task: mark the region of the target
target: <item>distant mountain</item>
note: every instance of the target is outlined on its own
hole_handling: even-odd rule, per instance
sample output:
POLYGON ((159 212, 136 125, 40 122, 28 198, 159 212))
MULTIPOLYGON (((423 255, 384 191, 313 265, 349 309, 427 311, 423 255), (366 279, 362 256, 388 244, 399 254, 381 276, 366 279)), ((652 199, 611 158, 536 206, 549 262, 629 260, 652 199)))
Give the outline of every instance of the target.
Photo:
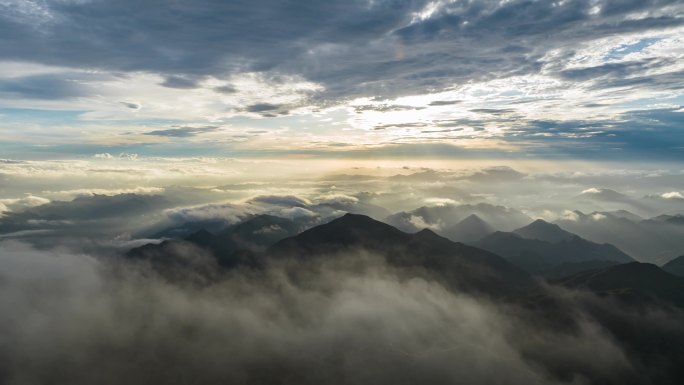
POLYGON ((554 243, 573 240, 572 239, 577 236, 562 229, 557 225, 549 223, 541 219, 538 219, 528 225, 515 230, 512 232, 524 238, 529 239, 534 239, 554 243))
POLYGON ((293 258, 301 261, 322 256, 341 257, 357 253, 361 250, 379 255, 392 265, 405 268, 418 274, 424 272, 454 288, 487 293, 498 296, 506 296, 536 286, 531 276, 495 254, 446 239, 429 230, 423 230, 414 234, 405 233, 396 228, 362 215, 347 214, 326 224, 309 229, 296 236, 282 240, 271 247, 268 251, 268 255, 274 258, 293 258))
POLYGON ((386 217, 391 214, 391 212, 380 206, 361 201, 352 201, 340 200, 338 201, 331 200, 306 207, 324 217, 336 217, 341 214, 335 214, 341 212, 366 215, 379 220, 386 217))
POLYGON ((595 242, 612 244, 641 261, 662 264, 675 257, 684 254, 684 226, 679 223, 676 215, 672 216, 662 216, 635 222, 624 217, 616 216, 608 212, 596 212, 589 214, 585 214, 579 211, 575 211, 564 219, 553 222, 563 228, 582 237, 595 242))
POLYGON ((496 230, 485 221, 475 214, 471 214, 460 222, 442 232, 448 238, 454 241, 463 242, 471 242, 482 238, 494 232, 496 230))
POLYGON ((79 196, 70 201, 54 201, 20 211, 3 213, 0 219, 0 233, 9 233, 23 230, 42 229, 47 229, 67 235, 76 229, 83 234, 104 230, 107 234, 114 226, 119 225, 130 231, 130 220, 142 222, 146 220, 145 216, 151 216, 165 209, 173 206, 173 202, 160 195, 143 195, 128 193, 110 196, 106 195, 79 196))
POLYGON ((605 188, 590 188, 585 190, 579 195, 574 198, 578 203, 589 204, 594 203, 594 206, 607 207, 615 208, 628 206, 640 212, 649 212, 651 209, 649 205, 640 200, 631 197, 627 195, 611 189, 605 188))
POLYGON ((252 251, 263 251, 268 247, 282 239, 295 235, 304 230, 305 226, 290 219, 269 215, 259 215, 230 227, 225 230, 216 237, 222 240, 229 240, 233 242, 241 249, 246 249, 252 251))
MULTIPOLYGON (((612 210, 614 211, 600 212, 595 212, 597 213, 605 215, 610 215, 619 218, 623 218, 631 221, 636 223, 641 221, 645 219, 644 218, 638 215, 626 210, 612 210)), ((591 213, 594 214, 596 213, 591 213)))
POLYGON ((661 267, 662 269, 672 274, 679 276, 684 277, 684 254, 670 261, 661 267))
POLYGON ((470 244, 502 256, 530 273, 542 275, 548 274, 557 267, 563 264, 596 261, 633 262, 632 258, 612 245, 606 244, 598 244, 584 239, 574 234, 565 231, 554 225, 541 221, 535 222, 511 233, 496 232, 470 244), (529 239, 519 235, 519 231, 534 239, 529 239), (548 240, 557 240, 553 242, 548 240))
POLYGON ((635 262, 611 266, 606 268, 582 272, 553 282, 566 287, 586 289, 604 295, 612 295, 630 302, 637 302, 644 301, 649 302, 653 299, 658 299, 679 306, 684 306, 684 278, 673 275, 664 271, 653 264, 635 262))
POLYGON ((224 230, 232 224, 224 219, 212 219, 210 220, 202 220, 185 222, 177 226, 170 227, 149 235, 149 238, 156 239, 181 239, 201 230, 205 230, 214 233, 218 233, 224 230))
POLYGON ((218 261, 221 266, 230 267, 244 262, 245 253, 256 253, 264 251, 268 247, 280 240, 297 234, 303 230, 302 225, 292 220, 269 215, 257 215, 235 225, 230 226, 216 235, 204 229, 199 230, 187 236, 181 240, 167 240, 157 244, 150 244, 129 250, 129 257, 159 260, 175 254, 174 250, 188 243, 195 245, 212 253, 218 261))
POLYGON ((645 222, 646 223, 650 222, 653 223, 664 223, 684 226, 684 215, 680 214, 676 214, 674 215, 661 215, 650 219, 645 222))
POLYGON ((519 211, 511 208, 482 203, 474 205, 460 205, 424 206, 409 212, 400 212, 386 217, 384 222, 406 232, 415 232, 427 227, 443 236, 449 236, 449 230, 471 215, 475 215, 497 230, 509 231, 529 223, 531 218, 519 211))

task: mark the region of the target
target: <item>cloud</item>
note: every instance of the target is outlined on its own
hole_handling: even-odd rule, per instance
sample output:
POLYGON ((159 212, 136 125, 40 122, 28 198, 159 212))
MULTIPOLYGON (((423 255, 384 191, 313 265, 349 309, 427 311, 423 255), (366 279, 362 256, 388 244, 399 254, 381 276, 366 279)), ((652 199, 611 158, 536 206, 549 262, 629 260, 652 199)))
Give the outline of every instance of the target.
POLYGON ((269 117, 274 117, 278 115, 285 115, 288 113, 287 106, 268 103, 258 103, 256 104, 248 105, 244 110, 248 112, 261 114, 262 116, 269 117))
POLYGON ((684 195, 681 192, 675 191, 671 192, 669 192, 661 194, 661 197, 667 199, 684 199, 684 195))
POLYGON ((431 206, 433 205, 436 206, 459 205, 457 204, 461 203, 453 199, 447 198, 430 197, 424 199, 425 204, 431 206))
POLYGON ((445 106, 457 104, 463 102, 459 100, 437 100, 429 103, 430 106, 445 106))
MULTIPOLYGON (((155 141, 149 136, 193 138, 192 132, 164 129, 169 123, 198 126, 219 122, 264 129, 274 128, 270 118, 278 118, 278 132, 233 141, 251 153, 327 147, 315 155, 330 154, 329 149, 371 149, 393 157, 406 152, 423 152, 407 142, 420 144, 422 148, 442 145, 441 156, 469 157, 473 148, 494 150, 478 153, 479 158, 496 154, 516 157, 612 157, 627 159, 646 154, 671 159, 679 155, 678 117, 661 110, 671 107, 676 111, 683 91, 680 53, 684 9, 681 2, 657 0, 638 2, 571 0, 559 2, 499 1, 458 2, 438 1, 331 1, 286 7, 274 0, 257 5, 246 2, 227 4, 214 0, 204 0, 161 7, 156 1, 114 1, 5 2, 0 13, 6 43, 0 43, 0 102, 13 110, 4 112, 16 128, 47 114, 42 128, 60 121, 60 135, 40 136, 48 145, 69 142, 74 133, 87 133, 89 143, 155 141), (134 127, 149 127, 145 138, 134 127), (26 116, 27 107, 41 112, 26 116), (347 125, 343 136, 336 128, 347 125)), ((46 147, 32 146, 38 134, 14 129, 12 134, 25 151, 42 152, 46 147)), ((139 146, 149 153, 161 148, 177 152, 176 141, 161 141, 154 146, 139 146)), ((207 141, 196 152, 227 148, 207 141)), ((48 147, 53 151, 74 151, 74 147, 48 147)))
POLYGON ((46 204, 50 202, 50 200, 39 196, 29 194, 21 198, 10 198, 0 199, 0 204, 2 204, 5 209, 1 211, 19 211, 34 207, 39 206, 46 204))
POLYGON ((562 220, 566 220, 576 222, 578 221, 580 217, 578 213, 574 211, 568 210, 564 210, 561 217, 562 220))
POLYGON ((241 218, 254 213, 254 208, 227 203, 214 203, 195 206, 169 209, 164 212, 171 220, 178 223, 216 219, 220 219, 228 223, 235 223, 239 222, 241 218))
POLYGON ((310 205, 310 201, 306 199, 291 195, 283 196, 279 196, 273 195, 271 196, 259 196, 255 197, 250 200, 252 202, 264 204, 280 206, 303 207, 310 205))
POLYGON ((200 134, 216 131, 221 128, 218 126, 214 126, 209 125, 205 126, 184 126, 180 127, 161 130, 156 130, 144 133, 147 135, 158 136, 173 137, 187 137, 196 136, 200 134))
POLYGON ((132 153, 120 153, 118 157, 119 159, 134 160, 138 159, 138 154, 132 153))
POLYGON ((316 202, 320 204, 328 204, 337 205, 335 204, 352 205, 360 202, 358 197, 342 194, 327 194, 329 195, 324 195, 317 198, 316 202))
POLYGON ((310 218, 318 216, 317 212, 301 207, 293 207, 289 208, 284 208, 280 210, 276 211, 277 215, 286 218, 292 219, 306 217, 310 218))
POLYGON ((4 79, 0 78, 0 94, 6 94, 10 97, 22 99, 42 99, 46 100, 55 99, 72 99, 89 95, 94 91, 77 80, 64 78, 64 75, 35 75, 17 79, 4 79))
POLYGON ((441 222, 434 223, 430 223, 426 222, 422 216, 416 215, 410 215, 407 222, 417 229, 428 229, 438 231, 442 229, 443 225, 441 222))
MULTIPOLYGON (((6 383, 57 381, 75 384, 99 383, 103 384, 160 382, 181 383, 187 376, 200 383, 229 382, 233 383, 276 382, 286 378, 302 383, 332 383, 343 382, 387 384, 426 382, 440 385, 466 380, 471 384, 488 384, 504 377, 510 384, 543 384, 648 381, 651 375, 664 375, 656 357, 643 362, 582 309, 583 295, 556 295, 561 307, 566 306, 572 322, 556 325, 512 304, 505 305, 447 290, 439 284, 387 266, 371 255, 350 255, 325 261, 317 266, 296 265, 298 280, 287 274, 287 267, 275 266, 262 273, 235 272, 198 284, 170 281, 141 266, 108 262, 94 257, 57 250, 39 251, 16 242, 0 242, 1 310, 0 325, 6 333, 0 352, 5 358, 0 364, 0 379, 6 383)), ((668 331, 675 339, 681 337, 681 323, 657 318, 663 313, 643 311, 630 312, 606 300, 588 298, 586 302, 616 319, 629 331, 631 326, 668 331)), ((184 270, 184 274, 212 268, 198 257, 184 270)))
POLYGON ((130 109, 135 110, 139 110, 141 107, 141 105, 137 103, 129 102, 120 102, 122 105, 130 109))
POLYGON ((225 85, 221 86, 218 86, 212 89, 215 91, 222 94, 232 94, 238 92, 238 90, 234 87, 230 85, 225 85))
POLYGON ((532 73, 539 70, 547 52, 558 47, 565 41, 577 44, 620 33, 638 33, 682 24, 676 16, 681 9, 673 1, 647 1, 616 7, 613 2, 568 1, 561 4, 487 1, 472 4, 422 1, 368 4, 362 1, 343 2, 335 1, 289 8, 278 7, 276 2, 259 7, 202 0, 191 5, 174 4, 161 11, 152 1, 96 2, 54 2, 41 6, 51 21, 37 25, 17 12, 4 12, 5 32, 17 43, 3 48, 3 57, 76 67, 81 65, 125 71, 148 71, 168 74, 163 85, 188 89, 196 85, 195 78, 204 75, 224 75, 226 71, 256 71, 275 70, 282 73, 299 73, 307 78, 324 83, 331 93, 351 95, 362 92, 411 93, 431 87, 444 87, 443 80, 448 79, 448 85, 487 76, 509 76, 513 73, 532 73), (120 36, 144 32, 145 39, 123 41, 120 36), (167 21, 184 28, 153 28, 167 21), (120 17, 131 17, 131 24, 120 25, 120 17))
POLYGON ((168 76, 161 84, 162 86, 170 88, 183 89, 191 89, 198 88, 198 83, 194 80, 186 77, 178 76, 168 76))
POLYGON ((601 193, 601 189, 596 188, 592 187, 593 188, 586 189, 581 192, 581 194, 599 194, 601 193))

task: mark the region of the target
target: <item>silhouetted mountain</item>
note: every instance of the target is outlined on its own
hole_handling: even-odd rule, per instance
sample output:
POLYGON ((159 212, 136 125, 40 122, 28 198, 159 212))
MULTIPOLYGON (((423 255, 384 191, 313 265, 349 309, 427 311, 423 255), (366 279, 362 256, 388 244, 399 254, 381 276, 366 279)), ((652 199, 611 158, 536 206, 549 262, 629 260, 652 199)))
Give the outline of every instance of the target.
POLYGON ((662 215, 646 220, 645 223, 651 222, 664 223, 678 225, 684 225, 684 215, 678 214, 674 215, 662 215))
POLYGON ((481 239, 485 236, 490 234, 496 230, 486 222, 476 215, 472 214, 457 224, 443 231, 446 237, 454 241, 463 242, 469 242, 481 239))
POLYGON ((530 222, 531 218, 517 210, 501 206, 496 206, 484 203, 473 205, 462 205, 424 206, 409 212, 400 212, 389 216, 383 221, 403 231, 412 233, 425 228, 429 228, 444 236, 449 236, 449 229, 455 226, 469 216, 475 215, 486 222, 496 230, 512 230, 530 222))
POLYGON ((551 268, 543 273, 543 277, 550 279, 561 279, 581 272, 605 268, 619 264, 618 262, 612 261, 590 260, 592 261, 588 261, 569 263, 563 263, 559 265, 551 267, 551 268))
POLYGON ((573 199, 577 201, 577 203, 586 205, 594 202, 594 206, 617 208, 622 208, 626 206, 643 213, 648 212, 652 209, 646 204, 640 200, 631 197, 627 195, 611 189, 605 188, 590 188, 585 190, 573 199))
POLYGON ((210 232, 204 229, 201 229, 191 234, 184 239, 190 242, 199 245, 208 245, 216 240, 216 236, 210 232))
POLYGON ((246 249, 252 251, 262 251, 273 244, 282 239, 295 235, 304 230, 304 226, 290 219, 282 218, 270 215, 258 215, 228 228, 216 236, 223 241, 232 241, 241 249, 246 249))
POLYGON ((597 213, 605 215, 610 215, 619 218, 623 218, 631 221, 636 223, 641 221, 645 219, 642 217, 629 211, 625 210, 612 210, 614 211, 600 212, 591 213, 593 214, 597 213))
POLYGON ((502 258, 489 252, 446 239, 429 230, 424 230, 414 234, 407 234, 391 226, 362 215, 347 214, 326 224, 309 229, 296 236, 282 240, 271 247, 267 253, 274 258, 284 258, 289 257, 300 261, 323 256, 344 257, 345 253, 357 253, 361 250, 382 256, 392 265, 405 268, 416 273, 427 272, 430 276, 443 281, 454 288, 487 293, 498 296, 503 296, 536 286, 534 280, 527 274, 502 258))
POLYGON ((615 216, 607 212, 597 212, 590 214, 585 214, 579 211, 574 211, 564 219, 554 222, 563 228, 582 237, 595 242, 612 244, 639 260, 658 264, 662 264, 676 256, 684 254, 684 226, 677 223, 676 216, 661 216, 637 222, 621 217, 615 216))
MULTIPOLYGON (((597 261, 632 262, 632 258, 615 247, 608 244, 599 244, 591 242, 569 233, 572 238, 553 243, 537 239, 526 239, 516 233, 496 232, 471 244, 475 246, 502 256, 530 273, 544 275, 563 263, 571 263, 597 261)), ((546 229, 553 229, 552 233, 544 232, 540 234, 555 237, 564 234, 563 230, 541 225, 546 229)))
POLYGON ((586 271, 553 282, 573 289, 574 288, 586 289, 599 294, 610 295, 632 302, 650 301, 655 298, 678 306, 684 306, 684 278, 673 275, 664 271, 655 265, 646 263, 633 262, 625 264, 621 264, 601 269, 586 271))
POLYGON ((569 241, 577 235, 575 235, 562 229, 557 225, 549 223, 541 219, 539 219, 526 226, 519 228, 512 232, 519 235, 523 238, 530 239, 535 239, 552 243, 555 243, 563 241, 569 241))
POLYGON ((662 269, 672 274, 679 276, 684 277, 684 254, 670 261, 661 267, 662 269))
POLYGON ((235 225, 230 226, 216 236, 207 230, 202 229, 191 234, 181 240, 167 240, 157 244, 149 244, 130 250, 127 256, 137 258, 148 259, 159 261, 177 254, 175 250, 179 248, 187 248, 184 244, 189 243, 212 253, 222 267, 230 267, 244 263, 248 253, 257 253, 263 251, 269 246, 280 240, 298 233, 302 230, 301 225, 289 219, 268 215, 257 215, 235 225))

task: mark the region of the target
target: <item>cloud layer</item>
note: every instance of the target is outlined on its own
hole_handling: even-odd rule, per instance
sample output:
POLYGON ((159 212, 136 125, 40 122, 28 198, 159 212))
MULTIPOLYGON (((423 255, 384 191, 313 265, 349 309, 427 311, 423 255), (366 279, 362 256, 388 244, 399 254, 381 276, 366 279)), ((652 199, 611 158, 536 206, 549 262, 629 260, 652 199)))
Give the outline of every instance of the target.
MULTIPOLYGON (((373 256, 361 254, 310 266, 296 265, 298 280, 277 265, 262 274, 236 271, 211 283, 197 286, 188 281, 172 283, 142 267, 57 251, 39 251, 15 242, 1 242, 0 305, 0 324, 6 332, 0 346, 0 378, 7 384, 53 381, 73 383, 184 383, 188 381, 210 383, 296 382, 301 383, 450 383, 462 381, 483 385, 502 378, 514 384, 590 383, 599 379, 608 383, 639 383, 660 368, 635 357, 587 313, 559 330, 551 323, 535 321, 533 314, 514 305, 494 305, 489 300, 452 292, 439 285, 390 268, 373 256)), ((649 328, 661 328, 658 314, 621 313, 617 306, 613 315, 637 324, 649 322, 649 328)), ((670 333, 681 333, 681 324, 670 333)), ((568 299, 568 306, 582 308, 568 299)), ((601 306, 614 307, 608 301, 601 306)))

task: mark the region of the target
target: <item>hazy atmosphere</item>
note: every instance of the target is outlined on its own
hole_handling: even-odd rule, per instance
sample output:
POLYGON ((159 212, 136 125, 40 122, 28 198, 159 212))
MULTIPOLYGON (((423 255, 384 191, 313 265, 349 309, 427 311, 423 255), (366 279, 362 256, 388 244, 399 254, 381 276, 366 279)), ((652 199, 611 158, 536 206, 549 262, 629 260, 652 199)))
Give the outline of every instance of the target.
POLYGON ((0 0, 0 329, 0 383, 9 384, 680 384, 684 379, 684 180, 684 3, 664 0, 510 0, 218 1, 0 0))

